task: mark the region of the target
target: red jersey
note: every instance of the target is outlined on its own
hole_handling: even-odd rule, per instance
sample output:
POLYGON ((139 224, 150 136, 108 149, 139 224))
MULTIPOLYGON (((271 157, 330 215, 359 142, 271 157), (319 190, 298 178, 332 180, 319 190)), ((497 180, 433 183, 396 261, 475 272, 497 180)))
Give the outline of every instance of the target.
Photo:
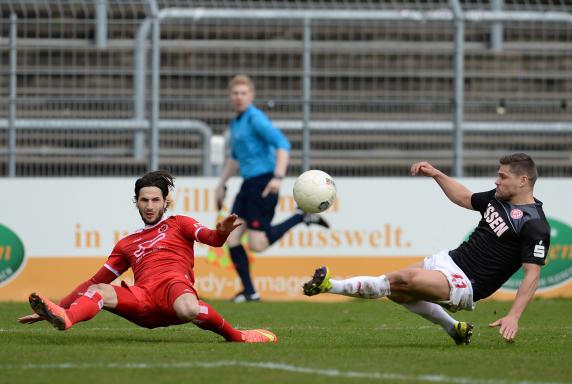
POLYGON ((209 229, 190 217, 177 215, 168 217, 153 226, 146 227, 127 236, 118 242, 106 262, 95 275, 82 283, 60 301, 60 306, 67 309, 90 285, 102 283, 108 284, 131 267, 133 271, 136 285, 152 288, 166 280, 179 281, 187 281, 194 285, 194 242, 198 241, 209 246, 221 247, 229 236, 216 230, 209 229))
POLYGON ((186 276, 194 285, 194 242, 199 240, 199 233, 203 232, 200 237, 200 241, 212 246, 220 246, 226 240, 226 236, 205 227, 194 219, 186 216, 175 215, 169 217, 150 227, 146 227, 123 238, 116 244, 106 263, 105 267, 118 276, 131 267, 133 271, 136 285, 148 285, 178 276, 186 276))

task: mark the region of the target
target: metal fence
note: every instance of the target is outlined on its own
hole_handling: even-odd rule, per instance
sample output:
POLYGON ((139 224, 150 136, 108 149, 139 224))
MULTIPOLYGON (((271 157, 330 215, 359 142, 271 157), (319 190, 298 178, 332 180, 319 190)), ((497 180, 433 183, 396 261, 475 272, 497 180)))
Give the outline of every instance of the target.
POLYGON ((427 158, 446 171, 473 177, 492 173, 500 154, 517 151, 530 152, 537 160, 543 176, 572 176, 572 5, 557 1, 464 1, 457 9, 445 1, 254 1, 122 1, 10 0, 0 3, 0 103, 7 107, 0 110, 0 174, 9 175, 11 166, 16 176, 137 175, 147 168, 167 168, 179 175, 209 175, 210 136, 223 134, 233 113, 227 99, 227 81, 236 73, 249 73, 257 85, 257 102, 286 133, 294 145, 290 175, 309 167, 323 169, 335 175, 405 176, 410 162, 427 158), (153 38, 153 20, 159 24, 155 42, 153 38))

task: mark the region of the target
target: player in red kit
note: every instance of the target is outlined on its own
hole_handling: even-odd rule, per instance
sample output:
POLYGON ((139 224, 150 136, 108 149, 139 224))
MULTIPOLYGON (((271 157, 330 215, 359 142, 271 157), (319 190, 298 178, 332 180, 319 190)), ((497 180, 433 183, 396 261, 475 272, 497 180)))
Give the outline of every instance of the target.
POLYGON ((277 338, 272 332, 265 330, 236 330, 211 307, 200 299, 194 288, 194 255, 193 246, 195 241, 214 247, 222 246, 231 232, 241 224, 236 224, 237 215, 230 215, 217 225, 215 230, 207 228, 192 218, 179 215, 164 217, 168 204, 167 195, 174 186, 173 177, 165 171, 157 171, 146 174, 135 182, 135 202, 145 226, 122 239, 116 244, 107 261, 94 276, 79 285, 57 305, 38 293, 32 293, 28 298, 34 314, 18 318, 22 324, 46 320, 59 330, 67 330, 76 323, 89 320, 104 308, 142 327, 153 328, 192 322, 200 328, 212 331, 224 337, 227 341, 242 342, 277 342, 277 338), (124 282, 119 286, 109 284, 131 267, 136 282, 130 287, 124 282))

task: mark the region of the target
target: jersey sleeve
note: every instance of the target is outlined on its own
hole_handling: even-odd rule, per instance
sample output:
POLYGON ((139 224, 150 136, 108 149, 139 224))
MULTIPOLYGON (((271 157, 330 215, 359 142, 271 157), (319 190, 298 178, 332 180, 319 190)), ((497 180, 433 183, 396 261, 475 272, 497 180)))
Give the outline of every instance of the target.
POLYGON ((267 116, 261 112, 253 115, 251 119, 251 123, 258 134, 269 144, 278 149, 282 149, 290 152, 291 146, 288 140, 284 134, 277 128, 273 124, 267 116))
POLYGON ((210 246, 219 247, 224 244, 228 236, 221 233, 217 230, 214 230, 206 227, 194 219, 186 216, 177 216, 178 223, 185 238, 189 241, 196 241, 210 246))
POLYGON ((99 271, 88 280, 81 283, 70 293, 60 300, 59 305, 66 309, 81 295, 92 285, 102 283, 109 284, 127 270, 130 266, 128 260, 122 252, 121 241, 116 244, 104 265, 100 269, 99 271))
POLYGON ((130 265, 128 260, 123 253, 121 245, 121 241, 116 244, 104 265, 104 267, 114 273, 117 277, 129 269, 130 265))
POLYGON ((185 239, 191 242, 194 241, 198 241, 198 234, 202 228, 205 228, 201 223, 194 219, 190 217, 186 216, 177 215, 176 218, 182 234, 185 239))
POLYGON ((473 193, 471 197, 471 204, 474 210, 478 211, 482 213, 487 209, 488 204, 495 194, 495 189, 485 192, 473 193))
POLYGON ((550 229, 544 221, 540 219, 534 219, 528 221, 524 226, 520 234, 522 243, 521 254, 521 261, 524 263, 529 263, 541 265, 545 265, 547 255, 550 244, 550 229))
POLYGON ((219 247, 223 245, 227 238, 229 234, 224 234, 215 229, 215 230, 204 227, 198 232, 198 236, 197 240, 201 243, 214 247, 219 247))
POLYGON ((116 274, 111 271, 106 267, 102 266, 99 271, 88 280, 79 284, 73 291, 60 300, 59 305, 64 308, 68 309, 74 301, 82 295, 92 285, 101 283, 108 284, 112 282, 117 277, 116 274))

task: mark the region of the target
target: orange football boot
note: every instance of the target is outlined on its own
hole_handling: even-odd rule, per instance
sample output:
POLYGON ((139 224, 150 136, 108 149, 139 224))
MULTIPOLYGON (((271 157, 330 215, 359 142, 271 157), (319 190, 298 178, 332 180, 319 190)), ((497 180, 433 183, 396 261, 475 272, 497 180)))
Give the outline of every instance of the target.
POLYGON ((73 325, 67 314, 65 309, 45 298, 41 295, 33 292, 29 297, 29 302, 34 312, 48 321, 58 330, 67 330, 73 325))
POLYGON ((259 329, 253 330, 242 330, 240 331, 242 335, 243 342, 250 343, 258 343, 273 342, 275 345, 277 342, 277 336, 273 333, 267 330, 259 329))

